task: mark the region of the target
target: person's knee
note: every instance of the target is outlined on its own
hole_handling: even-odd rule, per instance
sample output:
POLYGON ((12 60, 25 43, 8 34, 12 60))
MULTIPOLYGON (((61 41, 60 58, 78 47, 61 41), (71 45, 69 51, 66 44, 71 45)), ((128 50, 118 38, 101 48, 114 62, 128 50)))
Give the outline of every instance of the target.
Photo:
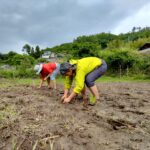
POLYGON ((89 78, 85 78, 85 83, 87 87, 91 87, 94 86, 94 81, 93 81, 89 78))

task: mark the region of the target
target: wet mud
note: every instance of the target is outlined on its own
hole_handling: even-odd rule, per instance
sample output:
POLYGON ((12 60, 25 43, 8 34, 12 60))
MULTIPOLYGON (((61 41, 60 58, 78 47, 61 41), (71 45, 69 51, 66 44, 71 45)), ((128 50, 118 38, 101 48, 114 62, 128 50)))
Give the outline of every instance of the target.
POLYGON ((7 150, 13 149, 20 150, 149 150, 150 148, 150 83, 97 83, 100 94, 100 101, 97 102, 95 106, 84 106, 82 99, 79 95, 71 104, 62 104, 60 99, 63 93, 63 86, 59 84, 57 90, 48 89, 47 87, 43 87, 40 89, 27 85, 18 85, 0 88, 0 150, 7 150))

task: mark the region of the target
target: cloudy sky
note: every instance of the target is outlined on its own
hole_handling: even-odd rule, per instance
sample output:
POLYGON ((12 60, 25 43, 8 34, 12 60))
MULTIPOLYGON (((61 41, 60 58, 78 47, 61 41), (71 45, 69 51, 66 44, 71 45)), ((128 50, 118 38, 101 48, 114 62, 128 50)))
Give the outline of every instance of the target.
POLYGON ((131 31, 133 27, 143 27, 150 26, 150 0, 87 0, 0 0, 0 53, 6 53, 12 50, 20 53, 22 48, 26 43, 34 47, 34 46, 38 45, 42 48, 51 47, 64 43, 72 42, 78 36, 95 34, 103 32, 110 32, 116 34, 125 33, 131 31))

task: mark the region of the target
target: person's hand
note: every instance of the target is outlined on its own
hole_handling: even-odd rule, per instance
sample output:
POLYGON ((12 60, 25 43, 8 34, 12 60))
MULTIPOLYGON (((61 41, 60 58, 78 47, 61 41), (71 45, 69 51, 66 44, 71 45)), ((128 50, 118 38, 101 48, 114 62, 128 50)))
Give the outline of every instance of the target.
POLYGON ((47 79, 47 77, 45 77, 44 80, 45 82, 47 79))
POLYGON ((40 89, 42 87, 40 86, 37 88, 40 89))
POLYGON ((67 98, 67 95, 64 94, 61 98, 61 102, 62 101, 67 98))
POLYGON ((64 103, 69 103, 71 100, 69 97, 67 98, 65 98, 63 102, 64 103))

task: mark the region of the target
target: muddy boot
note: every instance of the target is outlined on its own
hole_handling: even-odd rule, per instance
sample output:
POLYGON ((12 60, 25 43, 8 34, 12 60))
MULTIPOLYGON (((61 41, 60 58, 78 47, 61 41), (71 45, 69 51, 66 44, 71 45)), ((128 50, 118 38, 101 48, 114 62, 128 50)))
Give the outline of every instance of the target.
POLYGON ((94 106, 95 105, 97 101, 95 97, 92 95, 90 95, 89 105, 92 106, 94 106))

